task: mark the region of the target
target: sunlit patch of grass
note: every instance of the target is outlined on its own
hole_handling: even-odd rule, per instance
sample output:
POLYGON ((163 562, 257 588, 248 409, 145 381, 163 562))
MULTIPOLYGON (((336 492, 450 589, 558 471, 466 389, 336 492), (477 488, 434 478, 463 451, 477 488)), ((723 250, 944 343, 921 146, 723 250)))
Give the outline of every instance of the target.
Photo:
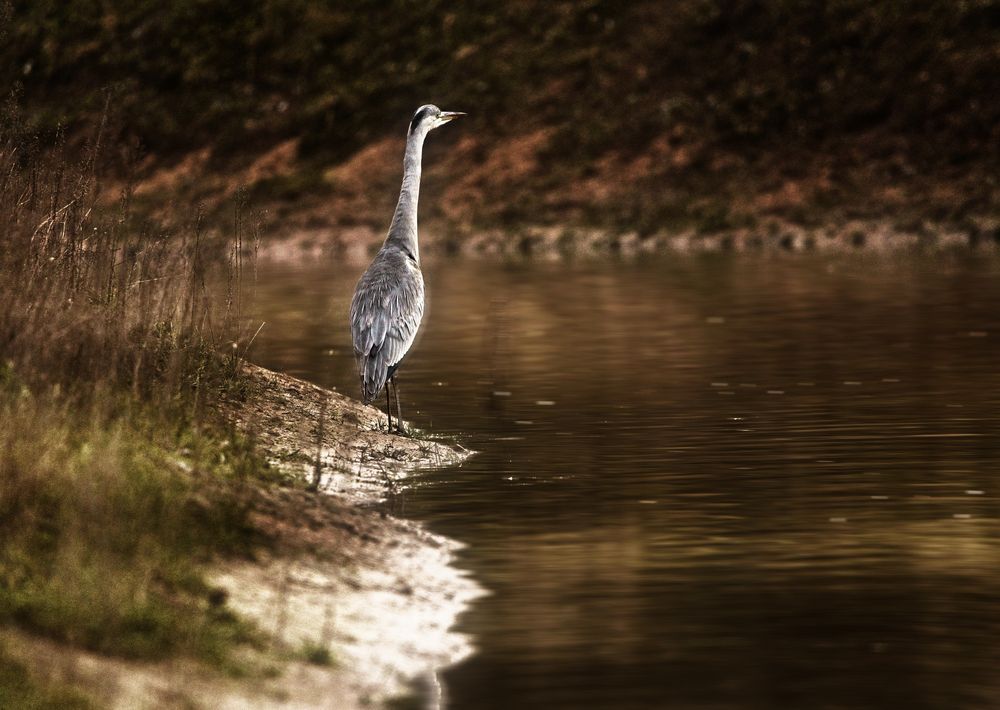
POLYGON ((135 658, 161 658, 178 652, 221 663, 232 644, 253 641, 253 630, 211 599, 211 591, 200 578, 200 567, 218 554, 243 552, 253 540, 248 517, 247 478, 262 466, 245 443, 191 426, 178 429, 176 424, 135 406, 126 414, 109 414, 94 406, 81 409, 24 393, 0 400, 0 533, 5 539, 0 551, 0 619, 35 632, 100 652, 135 658))

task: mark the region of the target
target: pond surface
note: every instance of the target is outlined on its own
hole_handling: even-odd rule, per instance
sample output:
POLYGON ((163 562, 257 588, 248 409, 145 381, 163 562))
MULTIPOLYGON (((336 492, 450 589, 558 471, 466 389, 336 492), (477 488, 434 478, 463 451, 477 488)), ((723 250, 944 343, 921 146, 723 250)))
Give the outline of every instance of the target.
MULTIPOLYGON (((479 653, 441 676, 452 708, 1000 708, 1000 272, 1000 261, 980 256, 741 256, 550 263, 441 260, 424 263, 430 301, 421 338, 399 372, 405 418, 481 452, 462 467, 424 473, 389 503, 394 511, 468 544, 461 561, 492 594, 478 601, 460 625, 474 637, 479 653)), ((358 395, 346 318, 350 295, 363 266, 260 266, 257 311, 268 324, 254 346, 258 362, 358 395)))

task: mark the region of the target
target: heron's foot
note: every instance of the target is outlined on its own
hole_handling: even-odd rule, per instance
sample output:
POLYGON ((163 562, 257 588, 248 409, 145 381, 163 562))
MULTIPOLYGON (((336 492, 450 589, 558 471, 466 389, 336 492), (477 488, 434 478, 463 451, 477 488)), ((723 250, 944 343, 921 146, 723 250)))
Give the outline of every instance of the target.
POLYGON ((394 429, 394 433, 400 436, 405 437, 410 437, 410 433, 408 429, 403 424, 397 423, 394 429))

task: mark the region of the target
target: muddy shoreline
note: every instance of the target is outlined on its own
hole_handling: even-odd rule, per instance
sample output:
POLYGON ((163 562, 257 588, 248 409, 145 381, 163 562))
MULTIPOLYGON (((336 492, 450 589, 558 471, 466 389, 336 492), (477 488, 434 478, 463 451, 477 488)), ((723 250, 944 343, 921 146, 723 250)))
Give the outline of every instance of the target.
POLYGON ((213 583, 226 590, 228 605, 288 648, 327 649, 335 664, 324 681, 298 687, 296 706, 311 707, 310 695, 326 708, 331 690, 340 700, 337 707, 366 707, 406 693, 414 683, 435 689, 437 671, 472 653, 470 639, 452 630, 459 614, 484 591, 453 564, 460 543, 430 532, 415 522, 390 517, 374 505, 392 493, 396 484, 422 466, 458 465, 471 453, 451 443, 385 433, 385 416, 380 410, 290 376, 247 365, 253 394, 229 413, 235 424, 255 439, 274 465, 316 485, 317 492, 289 489, 274 490, 255 513, 255 526, 271 536, 272 555, 251 562, 224 563, 211 574, 213 583))

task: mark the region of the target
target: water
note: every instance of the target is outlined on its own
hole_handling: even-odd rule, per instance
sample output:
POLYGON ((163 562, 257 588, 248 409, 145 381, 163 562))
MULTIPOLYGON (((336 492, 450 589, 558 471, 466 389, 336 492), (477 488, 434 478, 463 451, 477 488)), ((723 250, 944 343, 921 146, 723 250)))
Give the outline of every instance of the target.
MULTIPOLYGON (((469 544, 460 561, 491 591, 461 621, 480 649, 477 655, 443 675, 452 708, 951 708, 1000 706, 1000 296, 1000 261, 970 256, 817 257, 793 256, 674 257, 640 262, 508 263, 445 260, 424 264, 431 298, 422 337, 399 374, 405 417, 482 452, 460 468, 426 472, 389 503, 395 511, 469 544)), ((360 266, 264 267, 259 275, 260 316, 268 322, 255 347, 261 363, 357 394, 345 314, 360 266)))

